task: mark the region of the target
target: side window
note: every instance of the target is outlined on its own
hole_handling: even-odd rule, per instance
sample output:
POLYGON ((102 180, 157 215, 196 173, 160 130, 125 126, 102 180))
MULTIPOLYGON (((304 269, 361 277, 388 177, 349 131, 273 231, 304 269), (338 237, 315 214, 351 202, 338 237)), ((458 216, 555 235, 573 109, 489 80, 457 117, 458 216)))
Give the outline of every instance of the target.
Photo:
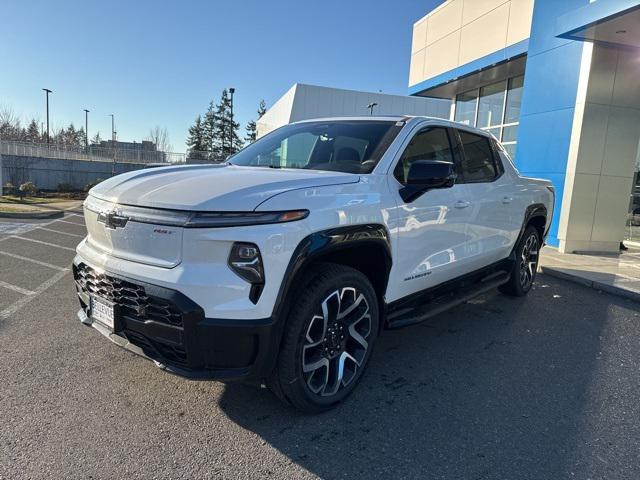
POLYGON ((501 156, 499 152, 506 153, 503 146, 497 140, 493 139, 492 144, 495 153, 494 158, 497 170, 497 175, 502 175, 505 171, 501 156))
POLYGON ((417 160, 437 160, 453 162, 452 152, 448 134, 446 129, 441 127, 433 127, 418 132, 412 139, 402 155, 394 171, 394 175, 399 182, 405 184, 411 163, 417 160))
POLYGON ((485 182, 493 181, 498 175, 498 171, 495 164, 493 151, 489 138, 464 131, 459 129, 460 138, 464 152, 461 164, 463 177, 466 183, 485 182))

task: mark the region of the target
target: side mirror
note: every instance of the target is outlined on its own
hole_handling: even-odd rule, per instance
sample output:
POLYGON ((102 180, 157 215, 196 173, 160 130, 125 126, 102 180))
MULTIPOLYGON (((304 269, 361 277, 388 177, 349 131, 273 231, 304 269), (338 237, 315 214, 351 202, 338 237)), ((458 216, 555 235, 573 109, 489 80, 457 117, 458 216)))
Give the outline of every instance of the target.
POLYGON ((442 188, 450 188, 455 184, 456 176, 453 163, 444 161, 418 160, 412 163, 409 170, 405 187, 401 189, 400 194, 405 202, 410 202, 428 190, 442 188))

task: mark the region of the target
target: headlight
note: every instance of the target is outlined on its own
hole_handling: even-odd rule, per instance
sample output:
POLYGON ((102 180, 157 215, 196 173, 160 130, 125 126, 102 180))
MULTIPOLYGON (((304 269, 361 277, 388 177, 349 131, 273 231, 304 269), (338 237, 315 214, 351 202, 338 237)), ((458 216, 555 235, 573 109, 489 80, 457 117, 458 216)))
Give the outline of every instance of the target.
POLYGON ((209 213, 207 212, 195 213, 184 226, 188 228, 206 227, 211 228, 219 227, 242 226, 279 223, 289 222, 304 219, 309 215, 309 210, 294 210, 292 211, 268 212, 217 212, 209 213))
POLYGON ((113 211, 119 215, 127 217, 130 221, 160 225, 175 226, 189 228, 213 228, 256 225, 290 222, 306 218, 309 214, 309 210, 298 210, 270 212, 193 212, 122 205, 102 200, 90 195, 86 199, 84 203, 85 208, 99 214, 109 211, 113 211))
POLYGON ((258 246, 252 243, 237 242, 233 244, 229 256, 228 263, 232 270, 243 279, 254 285, 260 284, 264 284, 264 270, 260 252, 258 246))

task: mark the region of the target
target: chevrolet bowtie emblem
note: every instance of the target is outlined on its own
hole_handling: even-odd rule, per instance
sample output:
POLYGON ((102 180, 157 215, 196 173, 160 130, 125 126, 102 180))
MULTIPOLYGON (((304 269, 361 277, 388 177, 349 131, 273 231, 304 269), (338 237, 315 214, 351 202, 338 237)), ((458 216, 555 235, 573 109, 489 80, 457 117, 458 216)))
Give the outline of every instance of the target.
POLYGON ((125 226, 129 219, 128 217, 120 216, 114 211, 110 211, 108 212, 102 212, 98 214, 97 221, 104 224, 106 228, 111 229, 123 228, 125 226))

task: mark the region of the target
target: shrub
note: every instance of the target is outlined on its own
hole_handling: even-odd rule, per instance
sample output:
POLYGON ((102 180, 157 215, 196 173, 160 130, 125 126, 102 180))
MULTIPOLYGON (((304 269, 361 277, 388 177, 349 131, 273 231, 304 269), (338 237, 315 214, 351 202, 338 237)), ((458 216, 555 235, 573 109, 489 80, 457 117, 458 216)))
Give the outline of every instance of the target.
POLYGON ((3 194, 6 195, 15 195, 16 193, 16 187, 10 182, 6 182, 3 188, 3 194))
POLYGON ((90 182, 85 185, 84 190, 86 192, 87 192, 92 188, 104 180, 99 178, 94 181, 95 182, 90 182))
POLYGON ((19 190, 22 196, 33 196, 37 194, 38 190, 34 183, 32 182, 25 182, 19 186, 19 190))
POLYGON ((57 190, 59 193, 68 193, 74 191, 74 190, 73 186, 69 183, 64 182, 59 184, 58 183, 57 190))

